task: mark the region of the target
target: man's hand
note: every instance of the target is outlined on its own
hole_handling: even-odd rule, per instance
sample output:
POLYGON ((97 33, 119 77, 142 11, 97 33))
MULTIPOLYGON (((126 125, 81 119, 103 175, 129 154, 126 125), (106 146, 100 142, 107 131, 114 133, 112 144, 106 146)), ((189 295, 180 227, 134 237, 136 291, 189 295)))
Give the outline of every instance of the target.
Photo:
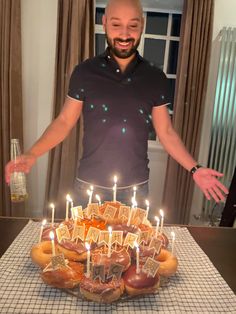
POLYGON ((9 161, 5 167, 5 179, 8 185, 10 182, 10 176, 12 172, 16 171, 21 172, 28 173, 36 161, 36 156, 32 154, 28 153, 30 154, 26 154, 18 156, 15 161, 9 161))
POLYGON ((224 175, 223 174, 219 172, 212 169, 201 167, 203 168, 199 168, 193 175, 193 178, 195 182, 203 192, 207 199, 210 201, 211 197, 217 202, 223 201, 226 199, 225 198, 224 194, 228 194, 228 189, 215 177, 221 177, 224 175))

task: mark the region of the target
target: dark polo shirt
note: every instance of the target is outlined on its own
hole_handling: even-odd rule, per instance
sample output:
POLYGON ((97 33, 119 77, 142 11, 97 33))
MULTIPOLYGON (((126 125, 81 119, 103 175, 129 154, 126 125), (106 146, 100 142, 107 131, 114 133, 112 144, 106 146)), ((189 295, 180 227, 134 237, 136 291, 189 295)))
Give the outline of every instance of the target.
POLYGON ((164 73, 137 53, 135 57, 129 65, 123 74, 115 60, 109 53, 108 49, 104 54, 87 60, 75 67, 70 80, 68 96, 83 102, 84 131, 83 146, 83 155, 80 161, 77 176, 81 180, 97 185, 108 187, 113 186, 113 179, 114 175, 118 175, 118 186, 123 187, 140 183, 148 180, 149 174, 147 151, 148 135, 152 124, 151 119, 152 108, 161 105, 169 103, 169 90, 168 82, 164 73))

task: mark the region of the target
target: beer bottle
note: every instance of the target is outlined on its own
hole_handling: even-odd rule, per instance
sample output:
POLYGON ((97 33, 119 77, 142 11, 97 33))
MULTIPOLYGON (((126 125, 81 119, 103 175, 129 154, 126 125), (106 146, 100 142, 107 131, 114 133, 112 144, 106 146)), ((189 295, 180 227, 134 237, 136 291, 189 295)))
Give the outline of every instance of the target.
MULTIPOLYGON (((14 171, 10 176, 10 185, 11 201, 14 202, 21 202, 26 200, 28 196, 26 189, 26 177, 24 172, 14 171)), ((21 153, 19 141, 18 139, 11 139, 11 159, 14 163, 16 161, 17 155, 18 157, 21 153)))

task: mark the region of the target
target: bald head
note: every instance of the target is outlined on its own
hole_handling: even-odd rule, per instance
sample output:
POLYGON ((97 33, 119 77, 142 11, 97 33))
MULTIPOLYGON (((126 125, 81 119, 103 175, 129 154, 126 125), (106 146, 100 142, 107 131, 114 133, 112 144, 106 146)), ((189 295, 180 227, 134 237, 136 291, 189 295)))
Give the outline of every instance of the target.
POLYGON ((117 8, 121 8, 122 7, 125 9, 130 8, 130 7, 136 10, 141 18, 143 14, 143 9, 140 0, 108 0, 108 2, 105 11, 105 15, 108 16, 114 12, 117 8))

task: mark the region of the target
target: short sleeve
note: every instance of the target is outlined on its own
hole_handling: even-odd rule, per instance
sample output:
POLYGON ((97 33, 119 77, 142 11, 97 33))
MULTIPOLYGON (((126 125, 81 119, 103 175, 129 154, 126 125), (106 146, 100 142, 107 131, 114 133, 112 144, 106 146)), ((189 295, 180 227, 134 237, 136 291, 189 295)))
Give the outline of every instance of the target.
POLYGON ((153 91, 154 89, 153 100, 153 107, 162 106, 160 105, 168 104, 168 106, 171 102, 171 94, 170 83, 166 76, 164 72, 159 69, 156 70, 155 77, 154 77, 152 82, 154 82, 153 91))
POLYGON ((72 98, 80 101, 84 101, 85 99, 85 88, 84 86, 85 82, 85 78, 83 72, 83 70, 80 65, 77 65, 74 69, 71 75, 70 79, 68 92, 68 96, 72 98))

